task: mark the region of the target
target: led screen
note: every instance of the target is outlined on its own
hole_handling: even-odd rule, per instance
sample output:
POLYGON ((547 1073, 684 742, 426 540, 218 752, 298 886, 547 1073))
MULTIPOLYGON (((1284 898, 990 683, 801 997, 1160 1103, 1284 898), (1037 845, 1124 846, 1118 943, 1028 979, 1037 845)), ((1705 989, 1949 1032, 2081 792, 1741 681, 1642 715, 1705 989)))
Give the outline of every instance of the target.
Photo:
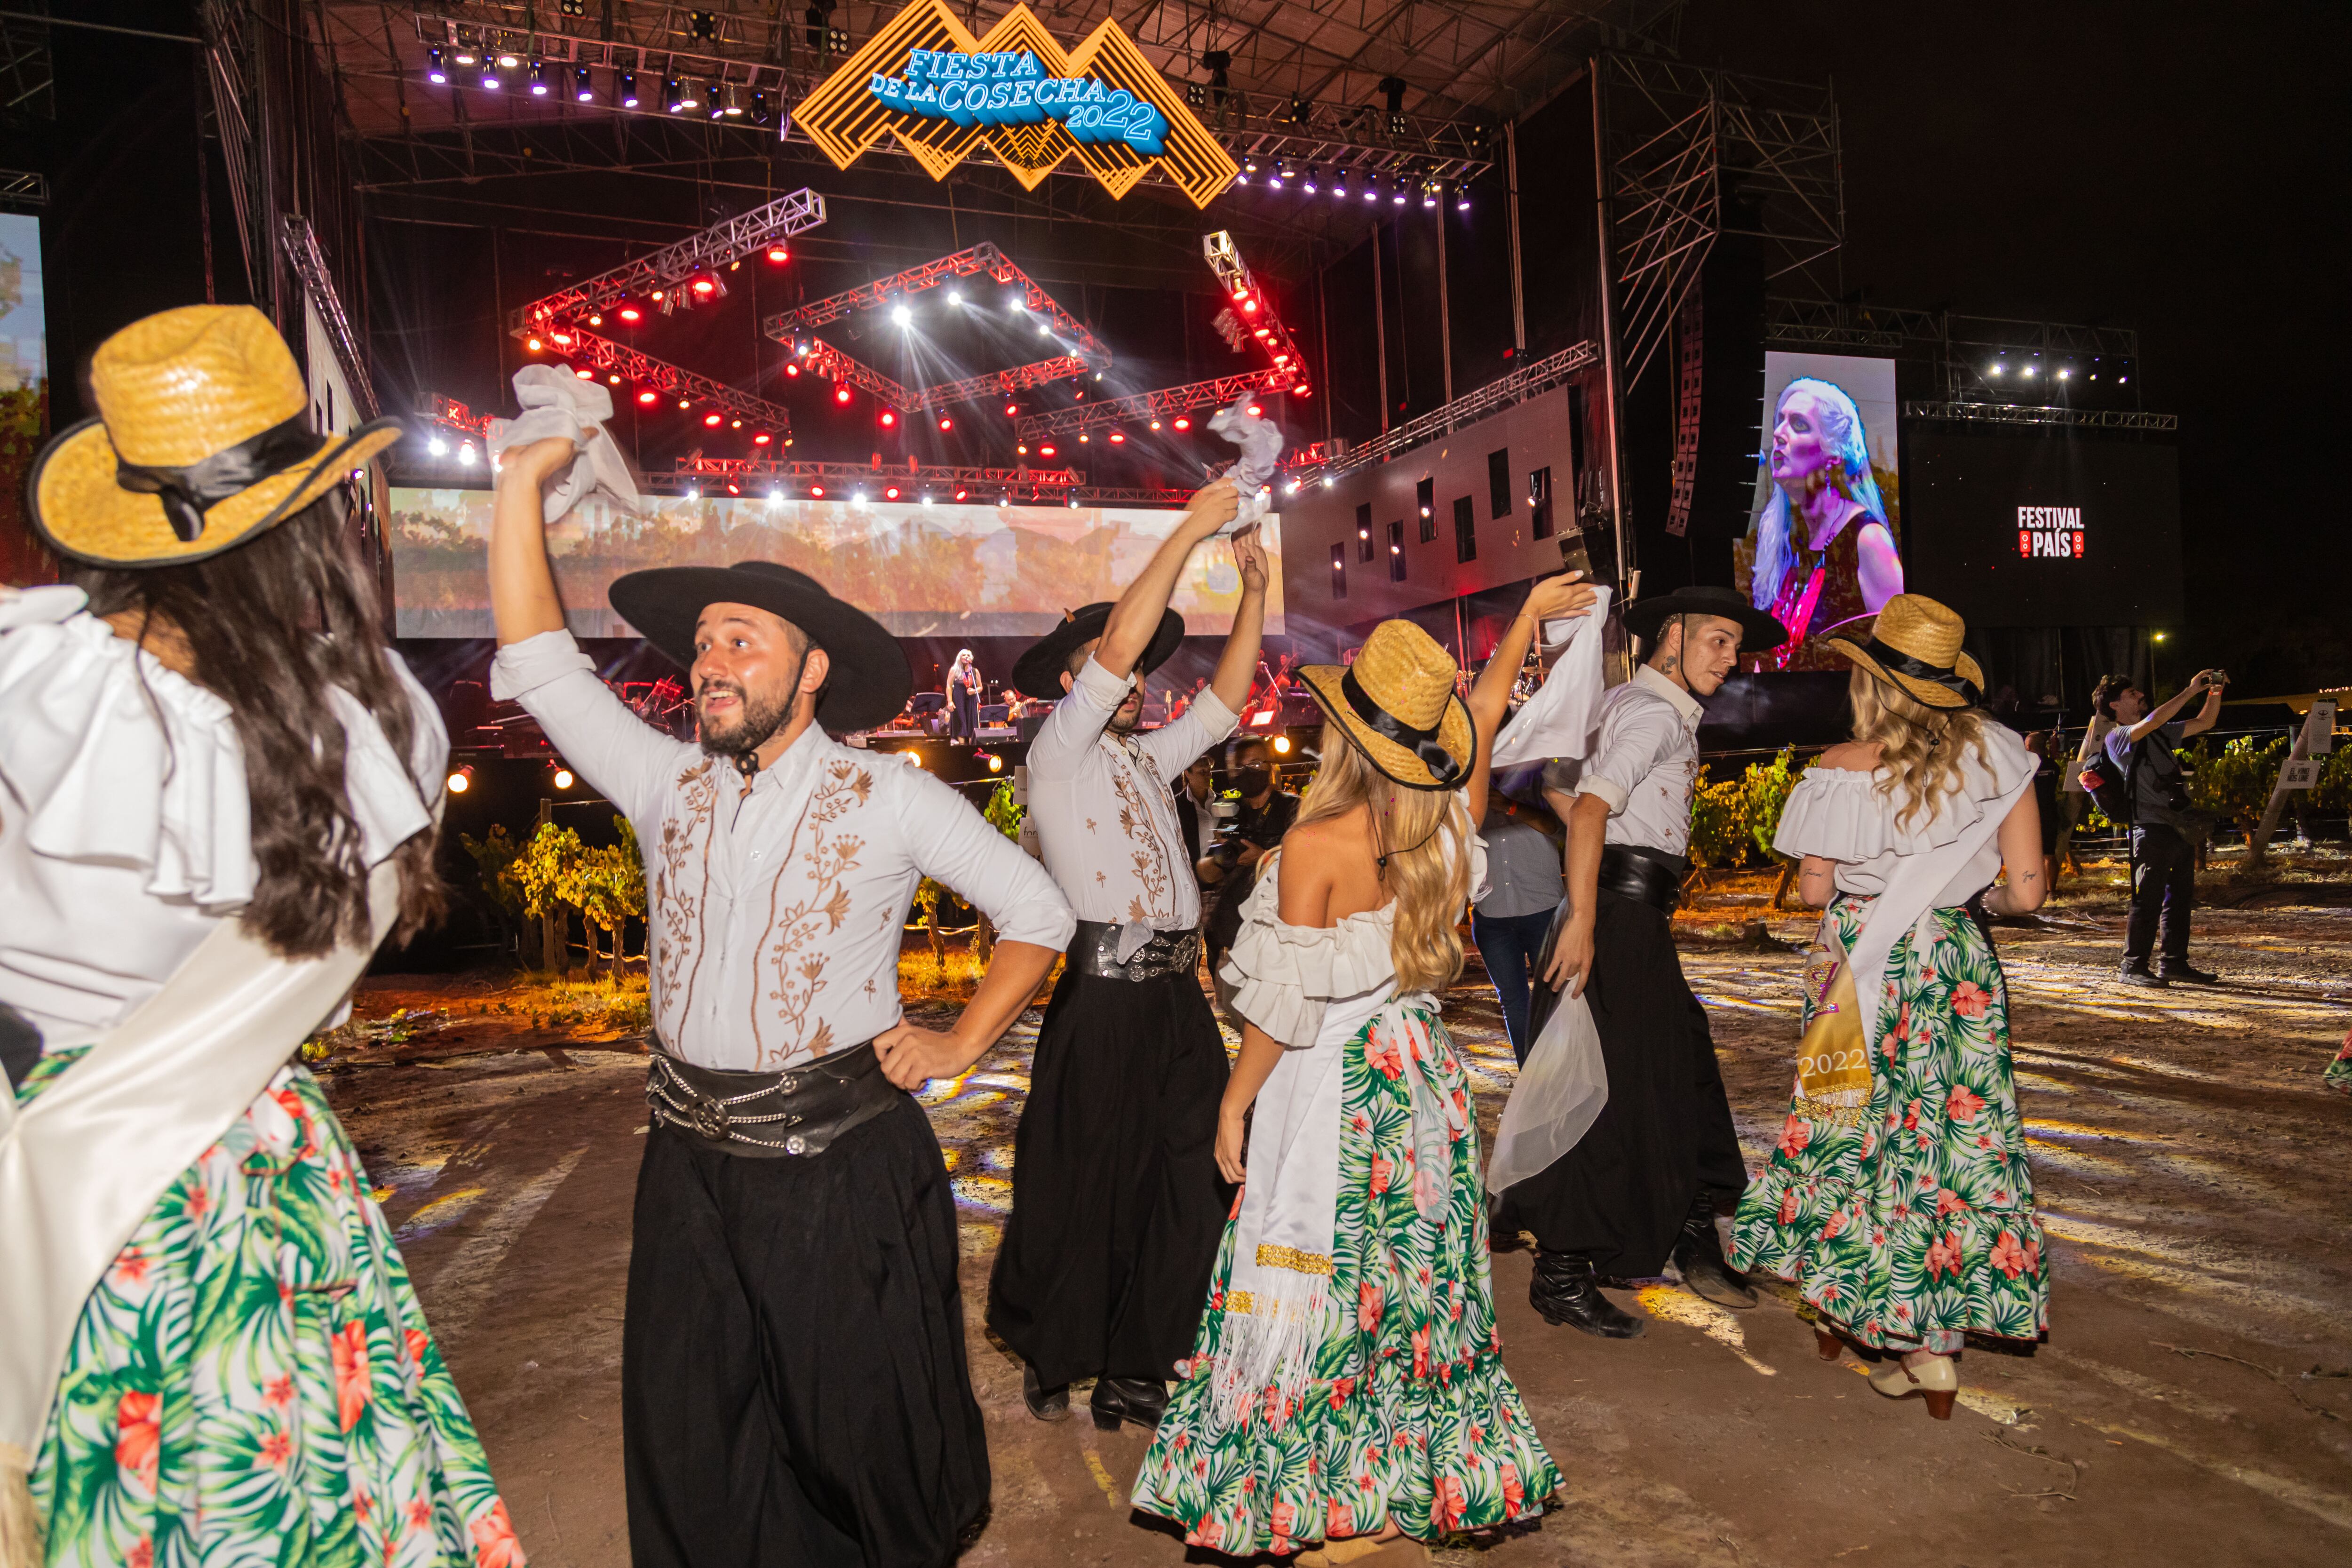
POLYGON ((1813 643, 1832 626, 1869 614, 1902 585, 1902 526, 1895 368, 1891 359, 1768 351, 1759 457, 1747 536, 1734 543, 1735 584, 1757 606, 1775 612, 1797 635, 1764 668, 1832 668, 1835 660, 1813 643))
POLYGON ((2071 438, 2062 434, 1994 436, 1924 424, 1910 435, 1916 541, 1909 559, 1918 590, 1948 602, 1976 626, 2152 626, 2176 623, 2182 614, 2182 557, 2177 455, 2169 447, 2119 440, 2071 438))
MULTIPOLYGON (((697 500, 649 498, 638 517, 592 498, 548 532, 558 584, 575 636, 632 636, 607 604, 608 584, 625 573, 653 567, 766 559, 803 571, 901 636, 1043 636, 1072 607, 1118 597, 1181 518, 1177 510, 706 497, 697 500)), ((486 548, 491 512, 490 491, 395 487, 390 494, 397 637, 487 637, 494 633, 487 590, 486 548)), ((1229 631, 1241 588, 1229 543, 1213 540, 1194 552, 1172 600, 1192 636, 1222 636, 1229 631)), ((1263 531, 1271 553, 1266 632, 1283 633, 1279 517, 1268 516, 1263 531)))
POLYGON ((48 564, 24 523, 25 469, 47 432, 47 374, 40 223, 37 216, 0 213, 0 427, 9 434, 0 441, 0 583, 41 580, 49 574, 48 564))

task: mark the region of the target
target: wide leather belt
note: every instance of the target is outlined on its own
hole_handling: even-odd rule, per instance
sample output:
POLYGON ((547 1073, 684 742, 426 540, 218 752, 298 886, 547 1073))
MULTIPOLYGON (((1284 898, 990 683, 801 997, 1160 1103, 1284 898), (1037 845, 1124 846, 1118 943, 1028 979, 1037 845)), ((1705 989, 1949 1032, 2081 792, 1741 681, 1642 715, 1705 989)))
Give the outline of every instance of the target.
POLYGON ((1113 923, 1079 921, 1066 954, 1070 966, 1082 973, 1101 978, 1139 981, 1171 974, 1193 974, 1199 955, 1199 934, 1194 931, 1159 931, 1123 964, 1117 958, 1121 927, 1113 923))
POLYGON ((883 1073, 870 1041, 775 1073, 714 1069, 688 1064, 655 1043, 646 1095, 654 1118, 691 1141, 715 1152, 752 1157, 805 1157, 823 1153, 841 1134, 889 1109, 905 1095, 883 1073))
POLYGON ((1689 877, 1690 868, 1686 858, 1647 848, 1621 845, 1605 845, 1600 864, 1599 890, 1648 905, 1670 915, 1678 905, 1682 885, 1689 877))

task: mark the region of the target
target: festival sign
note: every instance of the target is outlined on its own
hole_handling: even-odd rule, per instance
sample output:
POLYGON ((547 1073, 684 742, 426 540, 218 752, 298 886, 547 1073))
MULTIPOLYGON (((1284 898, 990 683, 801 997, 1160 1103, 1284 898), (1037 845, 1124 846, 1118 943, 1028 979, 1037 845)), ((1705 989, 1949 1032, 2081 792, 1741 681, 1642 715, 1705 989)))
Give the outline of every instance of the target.
POLYGON ((891 135, 937 180, 977 150, 991 152, 1027 189, 1034 189, 1066 158, 1075 156, 1117 199, 1156 166, 1202 208, 1239 173, 1233 159, 1114 20, 1107 19, 1066 54, 1027 7, 1019 4, 976 39, 943 0, 917 0, 798 105, 791 119, 841 169, 891 135))

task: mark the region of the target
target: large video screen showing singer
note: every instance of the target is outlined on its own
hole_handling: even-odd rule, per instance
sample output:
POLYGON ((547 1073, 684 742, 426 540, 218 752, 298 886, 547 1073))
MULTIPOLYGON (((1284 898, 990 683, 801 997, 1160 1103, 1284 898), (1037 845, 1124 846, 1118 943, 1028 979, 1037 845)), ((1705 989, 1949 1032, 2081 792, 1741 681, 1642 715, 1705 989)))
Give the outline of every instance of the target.
POLYGON ((1872 615, 1905 587, 1900 551, 1895 370, 1892 360, 1772 352, 1767 353, 1768 420, 1748 536, 1735 544, 1736 582, 1757 607, 1770 611, 1792 635, 1780 649, 1744 660, 1751 669, 1843 669, 1841 661, 1818 650, 1816 639, 1841 624, 1872 615))

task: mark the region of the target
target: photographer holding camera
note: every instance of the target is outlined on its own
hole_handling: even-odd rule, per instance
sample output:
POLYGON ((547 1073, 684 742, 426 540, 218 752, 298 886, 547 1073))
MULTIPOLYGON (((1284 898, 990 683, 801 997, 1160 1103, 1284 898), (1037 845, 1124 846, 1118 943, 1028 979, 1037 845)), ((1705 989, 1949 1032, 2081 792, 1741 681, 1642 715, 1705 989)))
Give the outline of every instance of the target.
POLYGON ((2116 726, 2105 738, 2105 755, 2121 776, 2131 816, 2132 889, 2125 954, 2119 976, 2126 984, 2162 988, 2174 981, 2216 984, 2218 976, 2190 966, 2188 951, 2194 891, 2195 849, 2210 826, 2189 804, 2176 752, 2183 741, 2213 728, 2228 678, 2220 669, 2200 671, 2183 690, 2149 710, 2147 693, 2120 675, 2105 677, 2094 694, 2095 708, 2116 726), (2178 718, 2189 703, 2201 697, 2203 704, 2193 719, 2178 718), (2149 969, 2160 920, 2162 943, 2156 969, 2149 969))
MULTIPOLYGON (((1297 818, 1301 798, 1276 787, 1272 747, 1265 737, 1249 736, 1230 742, 1228 758, 1233 785, 1240 794, 1236 814, 1218 818, 1216 846, 1199 861, 1195 870, 1202 882, 1219 888, 1219 896, 1203 934, 1213 976, 1217 975, 1223 956, 1238 935, 1242 921, 1242 906, 1254 888, 1258 866, 1265 853, 1276 847, 1297 818)), ((1225 988, 1222 979, 1217 981, 1222 1003, 1225 988)))

